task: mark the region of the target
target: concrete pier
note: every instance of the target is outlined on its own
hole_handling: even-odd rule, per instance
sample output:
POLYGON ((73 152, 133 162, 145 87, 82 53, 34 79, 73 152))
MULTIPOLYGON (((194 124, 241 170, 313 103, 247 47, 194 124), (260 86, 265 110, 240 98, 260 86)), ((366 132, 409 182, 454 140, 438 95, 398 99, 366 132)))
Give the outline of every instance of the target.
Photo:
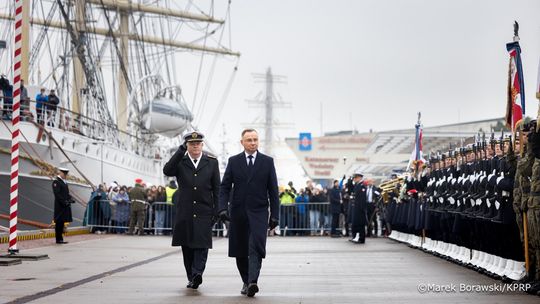
POLYGON ((170 247, 170 237, 107 236, 61 245, 25 249, 24 253, 38 252, 48 254, 51 259, 39 261, 24 261, 19 265, 0 268, 0 303, 7 303, 206 303, 356 303, 538 303, 538 297, 506 290, 489 292, 461 291, 460 287, 469 288, 480 286, 487 288, 502 288, 503 283, 407 246, 385 238, 369 239, 365 245, 352 244, 343 239, 333 239, 325 237, 270 237, 267 244, 268 257, 264 260, 259 285, 261 290, 254 299, 239 294, 242 284, 233 259, 227 257, 227 238, 214 239, 214 248, 210 252, 203 283, 198 290, 187 289, 180 249, 170 247), (423 288, 436 290, 424 292, 423 288))

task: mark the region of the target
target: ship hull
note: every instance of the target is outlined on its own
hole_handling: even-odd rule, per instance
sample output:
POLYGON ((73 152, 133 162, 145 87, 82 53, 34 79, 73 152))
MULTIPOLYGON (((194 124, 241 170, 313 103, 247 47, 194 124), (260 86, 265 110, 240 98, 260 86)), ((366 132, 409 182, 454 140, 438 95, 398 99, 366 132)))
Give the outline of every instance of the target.
MULTIPOLYGON (((52 190, 52 180, 45 177, 19 176, 19 188, 18 217, 22 220, 29 220, 44 224, 49 224, 53 221, 54 207, 54 196, 52 190)), ((5 203, 0 204, 0 214, 9 216, 10 212, 9 196, 10 198, 10 176, 7 174, 0 174, 0 196, 5 203)), ((70 226, 81 226, 83 222, 86 202, 78 202, 71 206, 73 221, 70 226)), ((85 198, 87 200, 90 196, 92 190, 90 186, 68 182, 70 193, 75 197, 85 198)), ((21 223, 18 227, 21 230, 36 228, 30 225, 21 223)), ((2 226, 8 226, 8 220, 2 220, 2 226)))
MULTIPOLYGON (((45 162, 55 167, 65 167, 71 170, 69 174, 80 178, 81 183, 68 182, 71 194, 77 203, 72 206, 73 220, 72 225, 80 226, 83 221, 85 206, 91 196, 92 188, 78 172, 76 168, 96 187, 101 181, 108 183, 115 181, 120 185, 133 186, 135 178, 140 178, 148 184, 164 184, 164 179, 161 160, 152 159, 138 155, 134 152, 105 144, 92 144, 92 140, 81 135, 54 128, 47 129, 62 148, 60 149, 46 134, 38 138, 39 130, 35 125, 28 122, 20 122, 21 135, 20 142, 19 175, 19 197, 18 212, 19 218, 48 224, 53 220, 54 200, 52 189, 52 180, 54 176, 43 176, 38 173, 42 168, 35 163, 32 159, 45 162)), ((11 135, 5 126, 0 125, 0 177, 0 214, 9 215, 10 180, 11 156, 9 152, 11 147, 11 135)), ((0 221, 0 226, 6 226, 10 223, 4 219, 0 221)), ((26 225, 21 225, 22 229, 31 229, 26 225)), ((3 121, 10 127, 10 121, 3 121)))

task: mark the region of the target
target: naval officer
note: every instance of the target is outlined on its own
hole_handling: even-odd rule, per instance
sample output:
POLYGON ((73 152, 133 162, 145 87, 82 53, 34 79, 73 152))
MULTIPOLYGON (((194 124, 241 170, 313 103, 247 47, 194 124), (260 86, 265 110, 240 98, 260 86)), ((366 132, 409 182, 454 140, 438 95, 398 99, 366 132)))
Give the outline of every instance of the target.
POLYGON ((177 206, 175 223, 173 227, 173 233, 172 246, 182 246, 184 264, 188 281, 187 288, 197 289, 203 280, 202 276, 205 269, 209 248, 212 248, 212 228, 217 215, 218 198, 220 183, 220 176, 218 162, 216 158, 203 153, 203 146, 204 134, 197 132, 193 132, 184 136, 184 143, 165 165, 162 172, 167 176, 174 176, 177 180, 178 187, 175 205, 177 206))
POLYGON ((54 208, 54 212, 55 234, 57 244, 65 244, 69 243, 63 240, 63 234, 64 226, 66 222, 72 222, 72 218, 71 205, 74 202, 70 194, 66 179, 68 174, 69 170, 65 168, 58 168, 58 174, 52 183, 52 187, 55 199, 54 208))

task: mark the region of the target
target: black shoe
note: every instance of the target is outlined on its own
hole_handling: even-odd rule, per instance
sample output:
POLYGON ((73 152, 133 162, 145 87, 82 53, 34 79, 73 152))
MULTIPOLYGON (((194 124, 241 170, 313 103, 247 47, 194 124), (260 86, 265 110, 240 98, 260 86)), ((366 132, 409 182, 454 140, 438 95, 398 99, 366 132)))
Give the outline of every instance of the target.
POLYGON ((502 282, 507 284, 509 283, 513 283, 514 281, 514 280, 506 276, 503 276, 501 280, 502 282))
POLYGON ((56 244, 68 244, 68 242, 66 241, 56 241, 56 244))
POLYGON ((537 295, 540 290, 540 283, 534 283, 527 291, 526 289, 526 293, 533 295, 537 295))
POLYGON ((186 286, 186 288, 193 288, 193 284, 190 280, 186 286))
POLYGON ((254 297, 257 292, 259 292, 259 289, 256 283, 251 283, 248 285, 247 292, 247 296, 250 297, 254 297))
POLYGON ((240 292, 241 294, 246 295, 247 293, 248 288, 248 284, 246 283, 244 283, 242 288, 240 292))
POLYGON ((203 280, 202 279, 202 275, 200 274, 195 274, 192 279, 192 287, 190 288, 196 289, 201 285, 203 280))

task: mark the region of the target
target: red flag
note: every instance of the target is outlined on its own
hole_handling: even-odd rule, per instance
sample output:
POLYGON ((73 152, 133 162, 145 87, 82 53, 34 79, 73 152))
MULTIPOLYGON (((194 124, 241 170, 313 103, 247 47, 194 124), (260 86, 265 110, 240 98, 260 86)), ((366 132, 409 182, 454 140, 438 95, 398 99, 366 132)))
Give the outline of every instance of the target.
POLYGON ((518 42, 508 43, 507 47, 510 57, 509 61, 508 82, 507 111, 506 109, 506 121, 507 127, 511 129, 513 133, 516 126, 523 118, 525 106, 524 85, 520 54, 521 50, 518 42))

